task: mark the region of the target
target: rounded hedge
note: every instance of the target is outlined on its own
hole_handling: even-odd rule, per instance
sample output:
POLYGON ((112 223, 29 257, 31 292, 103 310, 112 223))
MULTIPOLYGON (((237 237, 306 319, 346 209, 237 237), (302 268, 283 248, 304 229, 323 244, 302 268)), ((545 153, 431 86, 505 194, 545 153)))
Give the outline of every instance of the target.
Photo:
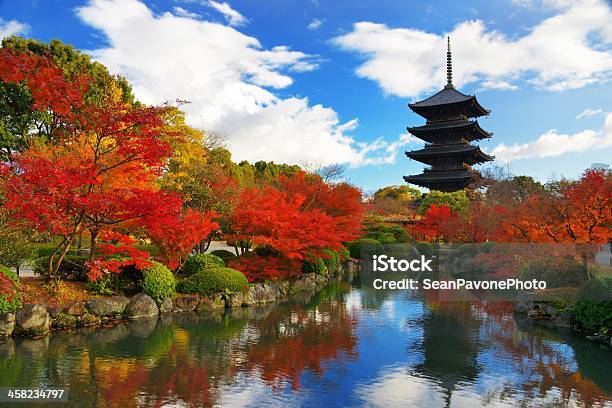
POLYGON ((308 260, 303 260, 301 267, 301 273, 315 273, 319 275, 327 276, 329 271, 323 259, 319 257, 315 257, 314 259, 308 260))
POLYGON ((223 259, 218 256, 211 254, 197 254, 199 255, 190 256, 186 261, 183 266, 181 270, 181 275, 186 276, 190 276, 206 269, 215 268, 221 268, 225 267, 225 263, 223 259))
POLYGON ((176 282, 173 274, 167 267, 155 261, 153 265, 147 268, 143 272, 143 279, 142 288, 143 292, 151 297, 158 302, 160 302, 164 299, 173 296, 176 290, 176 282))
POLYGON ((177 286, 177 290, 181 293, 194 294, 199 294, 204 296, 208 296, 215 293, 228 291, 233 292, 245 291, 248 287, 248 283, 247 279, 243 273, 235 269, 223 267, 211 268, 202 270, 180 281, 177 286))
POLYGON ((380 242, 374 239, 366 238, 361 238, 351 242, 348 247, 349 252, 351 257, 358 259, 362 258, 366 253, 371 253, 373 254, 381 251, 382 246, 380 242))
POLYGON ((586 281, 578 291, 577 300, 573 308, 576 321, 589 330, 598 330, 602 328, 612 328, 612 277, 607 276, 593 279, 586 281))
POLYGON ((14 312, 22 306, 22 299, 21 288, 17 274, 10 269, 1 265, 0 266, 0 291, 0 313, 14 312))
POLYGON ((211 255, 217 256, 222 259, 225 263, 225 265, 228 265, 230 261, 237 260, 237 256, 233 252, 226 250, 215 250, 210 252, 211 255))

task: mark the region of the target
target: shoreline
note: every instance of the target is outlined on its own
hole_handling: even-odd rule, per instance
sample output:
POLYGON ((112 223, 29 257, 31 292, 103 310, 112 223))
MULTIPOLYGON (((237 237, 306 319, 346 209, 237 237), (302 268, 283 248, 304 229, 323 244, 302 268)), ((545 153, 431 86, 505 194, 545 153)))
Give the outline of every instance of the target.
POLYGON ((286 301, 300 293, 315 290, 334 280, 346 280, 350 282, 358 272, 358 264, 353 260, 347 260, 337 269, 324 276, 313 273, 303 274, 291 280, 268 283, 256 283, 251 285, 247 291, 228 294, 218 293, 208 296, 181 294, 165 299, 159 304, 146 294, 139 293, 129 298, 121 296, 98 297, 60 307, 51 307, 44 304, 29 303, 16 311, 0 314, 0 341, 13 337, 41 338, 53 331, 68 331, 81 328, 100 326, 110 326, 135 320, 182 312, 212 313, 227 309, 249 308, 286 301))

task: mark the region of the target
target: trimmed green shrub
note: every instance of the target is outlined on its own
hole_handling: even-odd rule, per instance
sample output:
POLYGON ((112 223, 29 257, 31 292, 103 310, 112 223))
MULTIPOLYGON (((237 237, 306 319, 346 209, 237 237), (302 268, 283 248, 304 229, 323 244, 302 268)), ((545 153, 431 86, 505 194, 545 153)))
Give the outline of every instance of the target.
POLYGON ((0 313, 13 312, 20 308, 22 305, 22 301, 21 286, 17 274, 7 267, 0 265, 0 291, 0 313))
POLYGON ((202 270, 180 281, 177 286, 177 290, 181 293, 198 294, 205 296, 211 295, 215 293, 228 291, 233 292, 239 292, 248 289, 248 283, 247 279, 243 273, 237 270, 230 268, 220 267, 218 268, 211 268, 202 270))
POLYGON ((174 276, 168 268, 162 264, 154 261, 153 265, 147 268, 143 272, 144 277, 143 279, 142 288, 143 292, 150 296, 159 303, 164 299, 174 295, 176 288, 176 284, 174 276))
POLYGON ((225 267, 225 262, 219 257, 215 255, 209 254, 197 254, 199 255, 190 256, 185 262, 181 270, 181 276, 190 276, 206 269, 215 268, 221 268, 225 267))
POLYGON ((584 281, 586 276, 586 272, 581 264, 571 257, 565 258, 549 258, 532 261, 521 267, 517 274, 517 277, 526 280, 542 280, 546 282, 548 288, 567 287, 579 287, 584 281))
POLYGON ((353 258, 360 259, 366 252, 374 254, 381 251, 382 247, 381 243, 375 239, 365 238, 361 238, 351 242, 348 247, 350 255, 353 258))
POLYGON ((329 271, 323 259, 319 257, 315 257, 310 260, 306 260, 302 261, 301 270, 302 273, 315 273, 322 276, 327 276, 329 271))
POLYGON ((599 330, 603 328, 608 329, 612 328, 612 276, 606 276, 593 279, 585 282, 581 287, 576 298, 578 299, 574 305, 573 309, 576 321, 589 330, 599 330))
POLYGON ((236 260, 238 259, 235 253, 231 252, 227 250, 215 250, 210 252, 211 255, 213 255, 217 256, 222 259, 225 263, 225 265, 228 265, 230 261, 236 260))
POLYGON ((393 233, 387 232, 386 232, 378 234, 376 240, 383 244, 394 244, 398 242, 393 233))
MULTIPOLYGON (((63 260, 58 273, 61 277, 79 281, 87 281, 87 269, 84 264, 90 259, 86 256, 72 255, 66 255, 63 260)), ((50 256, 44 256, 36 259, 33 263, 33 272, 42 276, 46 276, 48 273, 49 262, 50 256)))

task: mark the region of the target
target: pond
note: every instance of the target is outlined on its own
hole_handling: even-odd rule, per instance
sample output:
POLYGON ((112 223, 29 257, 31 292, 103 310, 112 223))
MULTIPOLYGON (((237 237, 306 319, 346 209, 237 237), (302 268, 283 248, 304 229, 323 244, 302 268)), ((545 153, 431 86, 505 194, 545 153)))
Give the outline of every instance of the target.
POLYGON ((187 313, 74 332, 55 332, 42 339, 10 339, 0 342, 0 387, 43 388, 67 389, 69 402, 63 406, 103 406, 120 407, 143 406, 398 406, 440 407, 505 406, 612 406, 612 351, 571 334, 532 325, 514 318, 511 304, 500 302, 439 302, 432 296, 418 292, 374 290, 367 284, 334 282, 316 294, 300 294, 290 302, 253 309, 242 309, 210 315, 187 313))

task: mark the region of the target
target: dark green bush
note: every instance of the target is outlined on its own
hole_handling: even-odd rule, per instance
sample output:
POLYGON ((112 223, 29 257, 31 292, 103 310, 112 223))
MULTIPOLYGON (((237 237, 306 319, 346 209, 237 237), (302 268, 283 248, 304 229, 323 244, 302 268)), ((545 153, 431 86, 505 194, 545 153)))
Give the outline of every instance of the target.
POLYGON ((301 270, 302 273, 315 273, 326 277, 328 273, 328 269, 323 259, 319 257, 314 257, 313 259, 307 260, 302 261, 301 270))
POLYGON ((0 265, 0 273, 3 277, 0 277, 0 313, 13 312, 20 308, 22 305, 22 299, 21 286, 17 274, 7 267, 0 265))
POLYGON ((576 321, 580 323, 584 328, 591 330, 598 330, 602 328, 608 329, 612 328, 612 277, 609 276, 588 280, 581 286, 577 296, 577 300, 573 308, 576 321))
POLYGON ((209 254, 197 254, 199 255, 190 256, 186 261, 183 266, 181 270, 181 276, 190 276, 199 272, 206 269, 213 268, 220 268, 225 267, 225 263, 222 258, 215 255, 209 254))
POLYGON ((230 261, 237 260, 237 256, 234 253, 227 250, 215 250, 210 252, 211 255, 213 255, 217 256, 222 259, 225 263, 225 265, 228 265, 230 261))
POLYGON ((153 265, 147 268, 143 272, 143 279, 142 288, 143 292, 150 296, 159 303, 164 299, 174 295, 176 288, 176 284, 174 276, 170 270, 164 265, 155 261, 153 265))
POLYGON ((394 244, 398 242, 393 233, 389 232, 385 232, 377 235, 376 240, 377 240, 382 244, 394 244))
POLYGON ((549 258, 532 261, 521 267, 517 274, 519 278, 526 280, 536 279, 545 281, 548 288, 567 287, 579 287, 585 279, 586 273, 582 265, 571 257, 565 258, 549 258))
POLYGON ((177 286, 178 292, 182 293, 199 294, 204 296, 208 296, 215 293, 228 291, 233 292, 239 292, 248 289, 248 283, 247 279, 243 273, 237 270, 230 268, 220 267, 218 268, 211 268, 202 270, 180 281, 177 286))
POLYGON ((350 243, 348 248, 351 257, 354 258, 359 259, 368 255, 369 254, 375 254, 381 252, 382 246, 380 242, 374 239, 366 238, 360 238, 350 243))
POLYGON ((329 272, 330 271, 337 271, 340 267, 341 266, 340 255, 338 252, 332 250, 326 249, 325 248, 324 253, 329 257, 323 257, 323 261, 329 272))
POLYGON ((88 282, 90 290, 97 294, 104 295, 118 294, 119 293, 130 296, 143 291, 144 271, 137 268, 133 264, 122 267, 120 272, 118 273, 105 274, 96 281, 92 281, 88 282))
POLYGON ((258 256, 267 257, 279 257, 283 255, 279 252, 279 251, 268 245, 261 245, 263 246, 258 246, 254 248, 252 252, 256 255, 258 256))
MULTIPOLYGON (((73 255, 66 255, 63 259, 62 263, 58 272, 59 275, 63 278, 80 281, 87 281, 87 269, 85 265, 89 258, 85 256, 73 255)), ((33 264, 33 272, 42 276, 48 275, 49 260, 50 256, 44 256, 36 259, 33 264)))
POLYGON ((390 227, 380 223, 378 224, 371 224, 367 225, 367 232, 363 238, 374 239, 384 244, 405 243, 409 241, 409 236, 405 230, 400 226, 392 226, 390 227))

